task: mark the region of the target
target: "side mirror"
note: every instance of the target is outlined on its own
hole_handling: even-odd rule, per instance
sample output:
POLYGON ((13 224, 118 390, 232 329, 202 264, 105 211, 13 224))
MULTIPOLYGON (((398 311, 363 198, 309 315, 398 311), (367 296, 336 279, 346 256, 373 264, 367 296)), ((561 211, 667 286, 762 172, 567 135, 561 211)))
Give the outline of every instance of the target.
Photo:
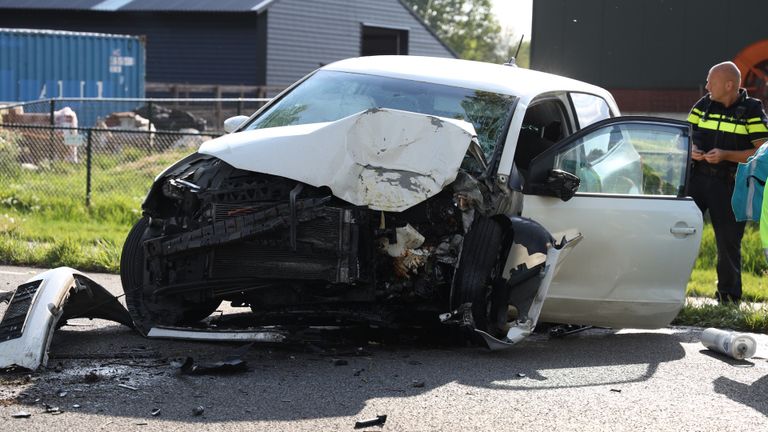
POLYGON ((231 133, 244 123, 249 117, 243 115, 239 115, 228 118, 224 121, 224 132, 231 133))
POLYGON ((528 194, 549 196, 560 198, 563 202, 571 199, 579 188, 580 182, 580 177, 563 170, 554 169, 549 172, 547 179, 541 183, 530 183, 528 194))

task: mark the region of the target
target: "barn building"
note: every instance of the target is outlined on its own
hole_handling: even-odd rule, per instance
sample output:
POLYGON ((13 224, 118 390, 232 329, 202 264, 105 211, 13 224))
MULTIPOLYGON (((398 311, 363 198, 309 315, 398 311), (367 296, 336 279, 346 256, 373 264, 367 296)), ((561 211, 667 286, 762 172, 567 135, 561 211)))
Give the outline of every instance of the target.
POLYGON ((165 0, 0 0, 0 27, 62 30, 116 34, 139 35, 144 38, 146 53, 146 87, 148 95, 167 95, 170 89, 184 88, 203 91, 209 86, 225 96, 264 96, 283 88, 320 66, 343 58, 377 54, 404 54, 444 57, 457 57, 455 53, 437 37, 419 17, 401 0, 222 0, 165 0))

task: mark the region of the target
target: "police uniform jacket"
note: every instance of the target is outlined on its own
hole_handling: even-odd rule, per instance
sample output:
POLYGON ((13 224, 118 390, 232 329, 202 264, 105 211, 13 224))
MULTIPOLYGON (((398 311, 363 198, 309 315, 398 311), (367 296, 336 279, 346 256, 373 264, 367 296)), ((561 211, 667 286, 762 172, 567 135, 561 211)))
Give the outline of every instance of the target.
MULTIPOLYGON (((749 97, 745 89, 740 89, 737 101, 729 107, 725 107, 722 103, 711 100, 708 94, 699 100, 692 109, 687 120, 692 124, 694 144, 701 150, 705 152, 715 148, 726 150, 745 150, 754 148, 753 141, 768 138, 768 122, 761 100, 749 97)), ((694 171, 699 171, 703 170, 730 174, 735 172, 737 164, 730 161, 724 161, 714 165, 709 164, 704 161, 695 161, 694 171)))

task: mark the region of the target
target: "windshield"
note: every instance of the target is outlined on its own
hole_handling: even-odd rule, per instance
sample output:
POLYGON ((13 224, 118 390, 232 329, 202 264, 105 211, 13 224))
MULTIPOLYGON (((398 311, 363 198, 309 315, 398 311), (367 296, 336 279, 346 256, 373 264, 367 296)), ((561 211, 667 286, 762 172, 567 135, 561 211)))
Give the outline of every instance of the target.
POLYGON ((371 108, 389 108, 463 120, 473 124, 478 136, 478 140, 486 157, 490 158, 500 134, 504 129, 504 123, 515 101, 515 97, 483 91, 388 77, 332 71, 319 71, 298 86, 271 106, 247 126, 246 130, 292 125, 334 121, 371 108))

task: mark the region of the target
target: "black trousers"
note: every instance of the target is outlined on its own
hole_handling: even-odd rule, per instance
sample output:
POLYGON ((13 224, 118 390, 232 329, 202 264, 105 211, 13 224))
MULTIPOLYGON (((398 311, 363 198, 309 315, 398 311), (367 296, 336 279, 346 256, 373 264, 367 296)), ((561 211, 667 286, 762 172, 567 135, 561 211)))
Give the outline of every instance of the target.
POLYGON ((718 278, 717 287, 719 299, 737 301, 741 299, 742 292, 741 273, 741 243, 746 223, 736 221, 731 205, 734 183, 732 179, 716 176, 711 176, 694 171, 689 186, 689 193, 703 214, 708 210, 714 231, 717 248, 717 264, 716 268, 718 278))

